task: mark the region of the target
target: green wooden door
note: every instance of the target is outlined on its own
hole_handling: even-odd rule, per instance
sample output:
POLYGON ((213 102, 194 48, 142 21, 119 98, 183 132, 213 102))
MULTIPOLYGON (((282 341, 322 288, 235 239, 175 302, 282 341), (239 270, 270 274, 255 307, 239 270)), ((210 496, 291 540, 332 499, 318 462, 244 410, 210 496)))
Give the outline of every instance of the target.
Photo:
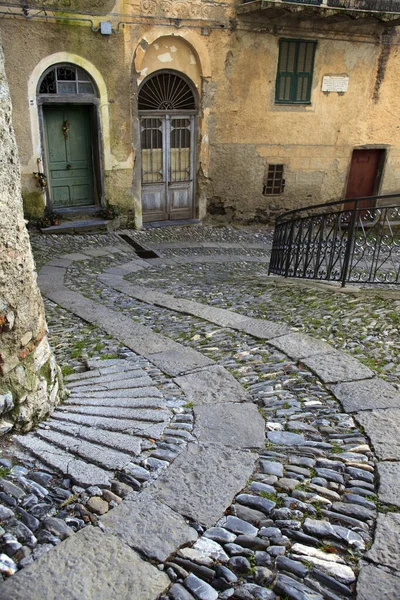
POLYGON ((54 208, 63 208, 94 205, 93 188, 93 163, 92 159, 90 106, 43 106, 44 117, 50 197, 54 208))

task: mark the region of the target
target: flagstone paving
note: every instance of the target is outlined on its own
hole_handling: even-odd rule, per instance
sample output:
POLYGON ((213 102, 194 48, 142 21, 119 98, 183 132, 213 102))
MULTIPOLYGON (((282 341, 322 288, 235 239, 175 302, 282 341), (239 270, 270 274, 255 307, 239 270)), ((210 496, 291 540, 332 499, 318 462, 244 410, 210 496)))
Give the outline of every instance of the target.
POLYGON ((395 367, 376 369, 376 357, 397 360, 397 332, 386 324, 395 322, 396 306, 375 296, 368 298, 279 284, 266 278, 271 233, 199 226, 127 232, 138 242, 157 251, 160 259, 142 261, 116 233, 100 236, 32 238, 41 269, 40 280, 46 303, 51 338, 71 395, 35 432, 14 438, 14 466, 3 459, 12 470, 0 480, 0 521, 5 532, 0 539, 0 571, 7 579, 0 587, 0 599, 49 598, 107 598, 112 594, 128 600, 292 599, 299 600, 389 599, 400 597, 399 540, 399 461, 396 434, 400 400, 395 367), (353 317, 336 339, 321 326, 316 339, 298 332, 299 326, 315 335, 309 319, 331 314, 324 302, 330 296, 333 322, 344 315, 334 305, 348 298, 373 308, 372 318, 362 315, 370 339, 354 337, 353 317), (363 364, 357 361, 356 346, 361 345, 363 364), (306 307, 312 293, 317 299, 310 307, 306 307), (374 313, 383 318, 382 329, 374 313))

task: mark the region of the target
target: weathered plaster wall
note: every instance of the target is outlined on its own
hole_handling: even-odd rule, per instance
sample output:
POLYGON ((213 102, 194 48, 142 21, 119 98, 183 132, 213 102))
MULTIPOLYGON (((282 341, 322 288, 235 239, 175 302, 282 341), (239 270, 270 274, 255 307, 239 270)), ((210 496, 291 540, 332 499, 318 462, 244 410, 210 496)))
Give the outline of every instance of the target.
POLYGON ((274 103, 276 73, 279 49, 279 37, 274 35, 237 32, 227 36, 220 36, 210 47, 216 91, 211 111, 215 118, 215 135, 211 138, 210 185, 208 195, 209 209, 217 214, 226 211, 227 216, 246 221, 266 217, 271 213, 310 204, 340 199, 344 194, 352 151, 355 147, 372 146, 387 148, 387 160, 381 188, 382 193, 400 189, 400 173, 398 159, 398 150, 400 141, 399 128, 393 123, 396 113, 396 90, 400 82, 400 65, 396 60, 398 49, 391 47, 378 99, 373 100, 380 52, 380 45, 322 39, 318 41, 310 106, 281 106, 274 103), (262 196, 264 171, 268 163, 285 165, 286 188, 280 196, 262 196), (323 75, 345 75, 350 77, 349 90, 345 93, 323 93, 321 89, 323 75))
POLYGON ((122 36, 108 37, 94 32, 87 26, 56 23, 46 23, 34 21, 7 20, 3 23, 2 32, 6 57, 6 66, 12 98, 15 118, 15 131, 22 164, 22 184, 24 197, 30 206, 43 206, 45 200, 32 173, 38 170, 36 161, 39 156, 43 159, 43 152, 38 156, 41 144, 38 134, 38 121, 33 133, 30 111, 38 114, 35 95, 29 85, 40 63, 47 65, 58 63, 60 54, 64 62, 70 62, 86 67, 98 84, 94 71, 98 71, 104 84, 105 95, 101 99, 99 110, 102 122, 103 163, 105 167, 105 177, 106 197, 111 203, 119 201, 123 211, 132 210, 132 182, 133 154, 131 138, 130 103, 130 83, 129 70, 124 61, 123 40, 122 36), (107 181, 110 177, 113 181, 113 187, 108 186, 107 181), (107 127, 103 126, 107 117, 107 127))
POLYGON ((4 59, 0 42, 0 143, 2 151, 0 158, 0 358, 0 434, 5 433, 15 425, 16 429, 26 431, 46 415, 59 402, 61 377, 48 344, 43 306, 36 280, 35 268, 23 216, 18 153, 11 121, 11 106, 9 92, 4 70, 4 59))
POLYGON ((115 13, 100 17, 113 23, 114 33, 108 37, 92 31, 90 24, 50 23, 4 19, 1 24, 4 34, 10 83, 16 118, 16 133, 23 165, 23 187, 27 202, 41 206, 36 183, 31 174, 37 157, 27 116, 30 100, 26 81, 39 63, 56 52, 63 52, 89 62, 102 76, 107 93, 102 109, 109 117, 109 135, 103 136, 103 151, 106 157, 105 186, 107 200, 120 206, 127 221, 140 225, 140 156, 137 105, 137 87, 146 75, 163 68, 180 70, 191 78, 199 91, 200 105, 198 124, 196 201, 197 213, 202 219, 208 212, 244 222, 269 220, 278 212, 308 204, 340 199, 344 195, 353 148, 373 146, 387 149, 387 153, 381 186, 382 194, 400 189, 400 130, 397 124, 397 98, 400 81, 399 41, 397 28, 385 33, 385 45, 377 43, 383 29, 369 19, 335 25, 290 19, 276 23, 276 31, 267 20, 255 16, 232 25, 233 8, 240 0, 226 2, 139 0, 117 0, 114 5, 104 2, 94 12, 109 10, 115 13), (310 106, 275 105, 275 87, 280 37, 314 39, 318 41, 310 106), (262 195, 264 176, 269 164, 284 164, 286 185, 284 192, 276 196, 262 195), (321 88, 323 75, 349 75, 349 88, 347 93, 322 93, 321 88))

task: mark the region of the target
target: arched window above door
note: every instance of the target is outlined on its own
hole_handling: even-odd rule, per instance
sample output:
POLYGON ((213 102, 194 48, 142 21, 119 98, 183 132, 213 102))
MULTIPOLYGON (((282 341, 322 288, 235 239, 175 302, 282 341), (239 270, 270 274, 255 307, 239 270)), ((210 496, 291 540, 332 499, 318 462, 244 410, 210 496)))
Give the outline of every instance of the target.
POLYGON ((138 108, 142 111, 177 111, 196 110, 197 107, 195 94, 189 82, 179 74, 169 71, 155 73, 145 80, 140 89, 138 99, 138 108))
POLYGON ((72 64, 63 63, 55 65, 46 70, 39 81, 38 88, 38 94, 41 96, 51 96, 58 95, 62 96, 69 95, 86 95, 97 96, 97 91, 94 82, 88 73, 83 69, 72 64))

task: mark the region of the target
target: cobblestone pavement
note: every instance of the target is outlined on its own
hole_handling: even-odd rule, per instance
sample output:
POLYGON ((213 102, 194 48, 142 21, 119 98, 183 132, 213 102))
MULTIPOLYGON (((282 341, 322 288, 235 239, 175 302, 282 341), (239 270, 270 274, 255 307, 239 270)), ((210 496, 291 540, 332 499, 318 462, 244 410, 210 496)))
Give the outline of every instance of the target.
POLYGON ((50 598, 74 598, 107 598, 110 589, 122 598, 173 600, 259 599, 330 600, 349 598, 376 600, 400 597, 399 531, 399 423, 397 303, 375 295, 345 294, 278 282, 267 277, 271 232, 202 227, 162 228, 130 234, 134 241, 155 250, 161 259, 142 261, 118 235, 33 237, 33 245, 41 273, 42 289, 52 300, 45 301, 51 342, 72 394, 36 432, 15 438, 2 462, 4 471, 0 480, 1 570, 4 577, 21 570, 0 587, 0 598, 50 598), (314 340, 291 332, 308 331, 314 340), (350 354, 337 353, 323 341, 350 354), (99 565, 109 564, 106 578, 99 565), (375 378, 371 368, 384 378, 375 378))

